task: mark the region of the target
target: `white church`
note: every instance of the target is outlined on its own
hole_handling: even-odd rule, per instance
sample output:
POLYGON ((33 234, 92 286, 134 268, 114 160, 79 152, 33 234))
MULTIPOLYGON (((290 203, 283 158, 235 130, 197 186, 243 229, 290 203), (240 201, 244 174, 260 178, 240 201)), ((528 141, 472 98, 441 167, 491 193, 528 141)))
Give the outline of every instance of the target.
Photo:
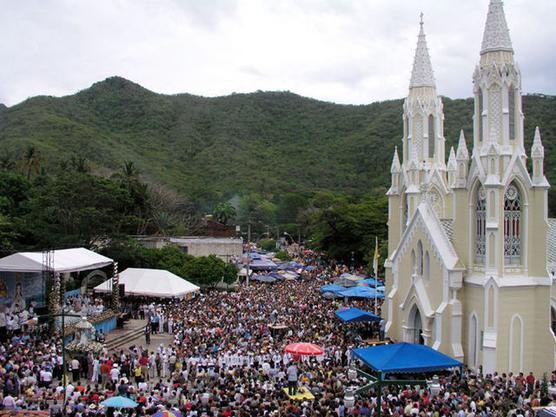
POLYGON ((538 127, 530 153, 532 172, 528 172, 528 155, 525 150, 521 90, 521 73, 515 59, 501 0, 490 0, 478 64, 473 75, 474 112, 472 138, 468 141, 461 132, 457 149, 450 149, 448 161, 445 160, 445 139, 443 133, 443 105, 437 91, 422 22, 418 38, 408 95, 403 106, 403 150, 400 159, 396 148, 392 164, 388 219, 389 231, 385 307, 387 335, 394 340, 426 344, 464 362, 470 368, 483 367, 483 371, 533 371, 539 376, 554 369, 556 340, 552 325, 556 304, 556 291, 550 270, 547 240, 554 242, 555 229, 547 215, 547 192, 549 185, 543 173, 544 150, 538 127))

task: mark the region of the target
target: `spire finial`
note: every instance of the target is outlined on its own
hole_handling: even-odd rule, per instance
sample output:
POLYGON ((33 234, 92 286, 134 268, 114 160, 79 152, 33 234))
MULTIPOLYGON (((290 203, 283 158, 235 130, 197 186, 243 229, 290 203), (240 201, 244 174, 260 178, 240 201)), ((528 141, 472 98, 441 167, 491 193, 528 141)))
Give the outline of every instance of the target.
POLYGON ((457 159, 460 160, 467 160, 469 157, 469 153, 466 144, 466 142, 463 129, 461 129, 458 143, 457 152, 457 159))
POLYGON ((391 169, 391 173, 399 173, 401 168, 398 154, 397 147, 396 145, 392 162, 391 169))
POLYGON ((481 55, 493 51, 504 51, 513 52, 509 31, 505 17, 503 6, 503 2, 500 0, 491 0, 489 6, 483 37, 481 49, 481 55))
POLYGON ((534 136, 533 144, 531 150, 531 154, 533 158, 544 158, 544 148, 542 144, 540 131, 538 126, 536 126, 534 136))
POLYGON ((423 14, 421 11, 420 16, 420 28, 418 38, 417 46, 415 54, 411 78, 410 84, 410 88, 415 87, 435 87, 435 83, 433 73, 432 66, 429 54, 424 29, 423 14))

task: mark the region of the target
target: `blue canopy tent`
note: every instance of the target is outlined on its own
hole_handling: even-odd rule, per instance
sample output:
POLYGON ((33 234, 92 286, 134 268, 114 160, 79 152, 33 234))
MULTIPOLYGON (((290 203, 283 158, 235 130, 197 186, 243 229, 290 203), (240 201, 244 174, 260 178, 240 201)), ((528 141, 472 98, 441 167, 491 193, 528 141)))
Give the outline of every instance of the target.
POLYGON ((253 280, 256 280, 260 282, 267 283, 273 283, 278 280, 277 279, 269 275, 258 275, 253 277, 253 280))
POLYGON ((357 282, 358 285, 366 285, 370 286, 375 287, 378 285, 382 285, 382 284, 378 279, 373 277, 369 277, 369 278, 364 279, 357 282))
POLYGON ((329 284, 320 287, 320 293, 330 292, 335 293, 345 290, 347 288, 334 284, 329 284))
POLYGON ((353 287, 336 292, 336 294, 342 297, 347 297, 347 298, 351 297, 358 298, 371 298, 384 299, 384 293, 376 290, 372 288, 361 286, 353 287))
POLYGON ((272 270, 276 269, 276 265, 273 261, 268 258, 264 257, 258 258, 260 259, 254 258, 249 264, 249 268, 254 271, 265 270, 272 270))
POLYGON ((358 308, 353 307, 348 309, 339 310, 335 312, 336 316, 341 320, 348 323, 373 322, 380 321, 382 317, 376 316, 376 315, 358 308))
POLYGON ((356 348, 352 349, 353 354, 370 368, 382 374, 391 373, 417 373, 432 372, 442 370, 447 370, 453 368, 462 368, 462 363, 444 354, 424 345, 405 343, 399 343, 363 348, 356 348))

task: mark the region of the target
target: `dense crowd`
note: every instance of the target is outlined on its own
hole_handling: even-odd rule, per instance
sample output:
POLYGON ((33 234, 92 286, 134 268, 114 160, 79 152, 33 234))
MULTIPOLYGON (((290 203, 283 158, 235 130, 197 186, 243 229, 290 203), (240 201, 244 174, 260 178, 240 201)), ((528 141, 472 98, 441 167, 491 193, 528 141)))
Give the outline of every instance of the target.
MULTIPOLYGON (((151 415, 162 408, 178 408, 183 416, 332 416, 337 417, 374 415, 377 411, 377 395, 373 389, 358 397, 355 405, 347 410, 344 402, 344 388, 355 383, 363 386, 365 381, 348 381, 347 367, 351 360, 351 348, 362 344, 368 335, 376 335, 377 326, 341 324, 334 313, 345 301, 323 298, 318 288, 340 272, 337 268, 318 266, 313 271, 304 273, 302 279, 271 284, 255 283, 240 286, 236 292, 205 291, 192 300, 162 303, 140 302, 135 315, 149 319, 147 339, 151 332, 169 332, 174 341, 168 345, 148 345, 146 340, 117 352, 103 352, 69 360, 66 394, 62 387, 62 356, 58 335, 12 327, 0 347, 0 404, 5 409, 49 410, 53 416, 62 415, 64 401, 66 414, 75 417, 101 416, 123 413, 134 416, 151 415), (284 353, 285 345, 293 342, 311 342, 324 347, 325 354, 315 357, 294 357, 284 353), (115 395, 129 396, 139 403, 138 408, 119 411, 100 407, 102 400, 115 395), (311 397, 291 400, 284 390, 289 386, 306 387, 311 397)), ((386 387, 381 405, 384 416, 473 417, 501 416, 532 417, 534 407, 548 404, 550 400, 540 380, 533 375, 492 374, 488 375, 466 371, 464 375, 444 374, 440 376, 441 393, 433 397, 425 387, 386 387)), ((373 300, 348 302, 373 312, 373 300)))

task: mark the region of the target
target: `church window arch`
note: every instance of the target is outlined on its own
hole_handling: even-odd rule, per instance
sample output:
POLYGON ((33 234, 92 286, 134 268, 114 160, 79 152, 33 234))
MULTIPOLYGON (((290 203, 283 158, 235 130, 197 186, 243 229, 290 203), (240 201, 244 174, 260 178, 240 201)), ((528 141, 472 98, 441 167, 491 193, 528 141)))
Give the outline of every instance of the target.
POLYGON ((409 204, 405 189, 402 192, 402 198, 401 207, 402 211, 401 216, 401 228, 402 234, 405 230, 407 225, 409 208, 409 204))
POLYGON ((479 186, 477 189, 475 203, 475 262, 478 264, 484 264, 486 252, 486 194, 483 188, 479 186))
POLYGON ((423 276, 423 268, 424 264, 423 260, 424 256, 423 251, 423 246, 421 241, 419 239, 417 246, 417 264, 418 274, 419 276, 423 276))
POLYGON ((428 157, 430 158, 434 158, 435 148, 436 135, 435 132, 435 120, 433 115, 431 114, 428 118, 428 157))
POLYGON ((515 137, 515 119, 516 121, 515 112, 515 89, 513 85, 510 85, 508 89, 508 100, 509 122, 509 139, 514 141, 515 137))
POLYGON ((412 250, 411 255, 411 274, 413 275, 417 270, 416 259, 415 250, 412 250))
POLYGON ((479 130, 479 141, 483 141, 484 125, 483 115, 484 109, 484 104, 483 93, 482 89, 479 88, 478 93, 478 107, 479 112, 478 116, 479 118, 478 122, 479 130))
POLYGON ((506 265, 519 265, 521 262, 521 247, 522 225, 522 197, 519 189, 515 183, 511 183, 507 188, 504 195, 504 261, 506 265))
POLYGON ((424 261, 424 272, 423 277, 426 279, 430 279, 430 256, 428 251, 425 252, 424 261))
POLYGON ((554 335, 556 336, 556 308, 553 306, 551 306, 551 329, 554 335))

